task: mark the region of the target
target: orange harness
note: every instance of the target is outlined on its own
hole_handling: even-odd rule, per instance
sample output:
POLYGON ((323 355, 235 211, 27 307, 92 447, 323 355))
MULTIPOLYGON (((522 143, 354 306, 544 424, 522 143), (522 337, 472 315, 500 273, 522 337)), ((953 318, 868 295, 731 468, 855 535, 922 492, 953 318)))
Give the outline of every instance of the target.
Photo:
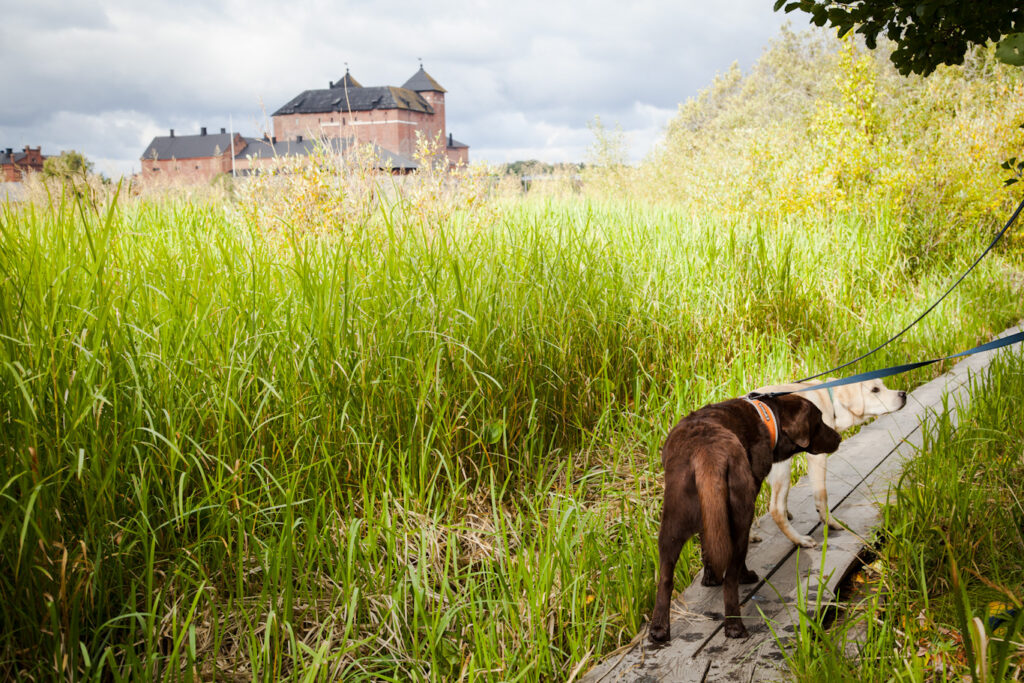
POLYGON ((774 449, 778 438, 778 425, 774 413, 766 404, 759 400, 744 397, 744 399, 753 405, 758 412, 761 419, 768 429, 771 439, 771 448, 774 449))

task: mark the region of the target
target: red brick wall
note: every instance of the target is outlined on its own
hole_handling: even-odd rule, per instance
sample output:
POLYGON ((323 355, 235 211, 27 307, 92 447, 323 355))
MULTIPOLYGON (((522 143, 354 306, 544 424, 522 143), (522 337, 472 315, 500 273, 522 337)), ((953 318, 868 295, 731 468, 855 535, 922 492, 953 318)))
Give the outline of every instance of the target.
POLYGON ((423 131, 432 140, 436 138, 445 141, 447 138, 445 105, 445 97, 444 93, 430 91, 420 93, 434 109, 435 114, 433 119, 423 131))
MULTIPOLYGON (((141 159, 141 176, 145 180, 184 182, 194 183, 201 182, 208 182, 214 177, 223 173, 232 173, 232 159, 230 145, 221 155, 213 157, 156 159, 141 159)), ((236 133, 234 141, 234 149, 235 155, 243 152, 247 144, 240 135, 236 133)), ((236 160, 236 171, 242 165, 236 160)))
POLYGON ((27 146, 24 149, 26 157, 17 163, 25 170, 29 170, 41 172, 43 168, 44 160, 45 159, 41 153, 41 147, 32 148, 27 146))
POLYGON ((447 157, 448 157, 450 166, 455 166, 461 163, 461 164, 468 165, 469 161, 468 147, 458 147, 456 148, 446 148, 447 157))
POLYGON ((402 109, 384 109, 365 111, 283 115, 274 117, 274 134, 279 141, 294 140, 297 136, 353 139, 361 143, 374 143, 390 151, 409 156, 415 152, 417 130, 429 137, 440 135, 444 140, 445 131, 443 93, 424 93, 424 97, 436 95, 440 96, 440 111, 430 114, 402 109))
POLYGON ((230 161, 227 165, 226 171, 223 157, 207 157, 209 158, 153 160, 142 160, 142 177, 147 180, 182 181, 193 183, 198 182, 207 182, 217 175, 224 172, 230 172, 230 161))

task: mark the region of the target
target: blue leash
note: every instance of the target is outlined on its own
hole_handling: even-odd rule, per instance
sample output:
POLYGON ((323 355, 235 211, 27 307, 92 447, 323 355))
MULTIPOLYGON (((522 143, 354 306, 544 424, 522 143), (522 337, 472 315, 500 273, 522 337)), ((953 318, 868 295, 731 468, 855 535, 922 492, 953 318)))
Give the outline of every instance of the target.
MULTIPOLYGON (((899 338, 928 314, 956 287, 961 283, 964 279, 995 246, 1014 223, 1024 208, 1024 201, 1023 199, 1007 222, 983 252, 965 272, 948 288, 944 294, 940 297, 919 316, 902 330, 875 348, 852 360, 830 369, 802 379, 797 382, 804 382, 837 371, 855 363, 874 353, 899 338)), ((923 365, 933 363, 943 359, 924 362, 923 365)), ((920 364, 913 367, 921 367, 920 364)), ((883 377, 889 375, 878 375, 883 377)))
POLYGON ((843 378, 809 386, 805 388, 793 391, 769 392, 761 394, 752 393, 747 395, 755 398, 760 397, 774 397, 811 390, 828 389, 855 383, 892 376, 923 367, 946 360, 967 356, 1012 345, 1024 341, 1024 330, 1019 332, 988 342, 958 353, 930 360, 898 365, 876 370, 860 373, 843 378))

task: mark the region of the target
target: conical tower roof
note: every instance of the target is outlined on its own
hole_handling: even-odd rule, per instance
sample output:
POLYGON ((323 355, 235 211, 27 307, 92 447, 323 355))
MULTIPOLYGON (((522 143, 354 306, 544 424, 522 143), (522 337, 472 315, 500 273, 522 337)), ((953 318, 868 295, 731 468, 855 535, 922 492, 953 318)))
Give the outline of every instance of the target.
POLYGON ((437 81, 426 72, 421 65, 418 71, 409 79, 403 84, 403 88, 417 92, 434 91, 442 93, 447 92, 437 81))
POLYGON ((353 78, 347 69, 344 77, 338 81, 336 81, 331 84, 331 88, 358 88, 362 87, 360 83, 353 78))

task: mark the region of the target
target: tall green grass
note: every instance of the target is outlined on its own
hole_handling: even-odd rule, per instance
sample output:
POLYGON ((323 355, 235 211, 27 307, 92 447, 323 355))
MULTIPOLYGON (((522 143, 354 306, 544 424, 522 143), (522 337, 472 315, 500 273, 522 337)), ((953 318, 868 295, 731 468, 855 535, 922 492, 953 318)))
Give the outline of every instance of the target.
MULTIPOLYGON (((651 609, 659 499, 659 443, 680 413, 756 386, 814 372, 860 353, 910 321, 983 246, 985 235, 963 233, 934 248, 884 212, 843 214, 832 220, 731 219, 589 201, 508 204, 489 222, 464 211, 436 221, 395 203, 357 234, 312 237, 286 228, 268 237, 219 205, 134 200, 92 209, 70 200, 50 206, 3 206, 0 220, 0 676, 193 679, 545 680, 562 678, 633 637, 651 609)), ((1009 275, 1017 258, 1005 252, 989 259, 923 323, 872 360, 874 366, 962 349, 1021 317, 1020 294, 1009 275)), ((692 548, 680 571, 687 580, 696 561, 692 548)), ((923 375, 898 380, 905 389, 923 375)))

